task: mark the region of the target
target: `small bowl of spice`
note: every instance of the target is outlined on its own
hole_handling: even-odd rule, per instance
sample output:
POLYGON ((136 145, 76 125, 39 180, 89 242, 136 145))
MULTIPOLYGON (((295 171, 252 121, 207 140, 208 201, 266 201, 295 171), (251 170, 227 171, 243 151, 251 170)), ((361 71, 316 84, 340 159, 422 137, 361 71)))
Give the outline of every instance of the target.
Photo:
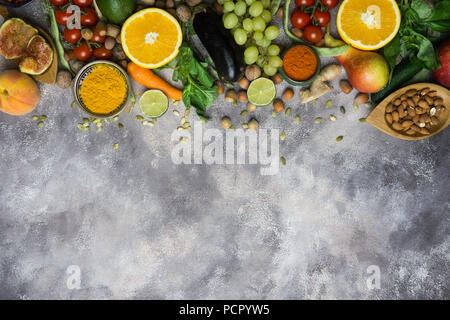
POLYGON ((306 45, 296 44, 285 50, 282 56, 283 62, 283 67, 281 67, 279 71, 283 78, 290 84, 294 86, 306 86, 311 84, 320 71, 320 59, 314 49, 306 45))
POLYGON ((88 64, 81 69, 76 76, 74 82, 73 90, 75 98, 79 106, 88 114, 94 117, 101 118, 107 118, 112 117, 118 114, 129 104, 131 95, 131 89, 129 79, 126 73, 121 67, 114 63, 107 61, 100 60, 88 64))

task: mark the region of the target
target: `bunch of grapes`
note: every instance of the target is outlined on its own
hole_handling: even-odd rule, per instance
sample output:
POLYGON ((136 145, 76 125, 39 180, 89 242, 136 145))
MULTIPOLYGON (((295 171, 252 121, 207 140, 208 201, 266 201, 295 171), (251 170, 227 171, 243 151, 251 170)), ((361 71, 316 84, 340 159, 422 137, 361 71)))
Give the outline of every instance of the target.
POLYGON ((268 76, 272 76, 276 74, 278 69, 284 64, 280 56, 280 46, 271 43, 279 36, 280 32, 277 26, 272 25, 268 26, 272 19, 272 13, 270 12, 271 0, 220 0, 219 3, 222 2, 224 15, 223 20, 224 27, 231 30, 234 39, 237 44, 246 47, 244 54, 245 63, 248 65, 256 64, 263 69, 268 76))

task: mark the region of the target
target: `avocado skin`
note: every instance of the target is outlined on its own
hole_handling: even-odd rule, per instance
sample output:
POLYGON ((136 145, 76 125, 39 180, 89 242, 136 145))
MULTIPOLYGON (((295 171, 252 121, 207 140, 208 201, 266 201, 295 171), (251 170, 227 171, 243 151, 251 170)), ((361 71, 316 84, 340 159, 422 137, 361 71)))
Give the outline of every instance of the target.
POLYGON ((109 22, 120 25, 124 23, 127 18, 132 14, 133 14, 136 8, 136 0, 96 0, 96 4, 102 13, 108 20, 109 22))

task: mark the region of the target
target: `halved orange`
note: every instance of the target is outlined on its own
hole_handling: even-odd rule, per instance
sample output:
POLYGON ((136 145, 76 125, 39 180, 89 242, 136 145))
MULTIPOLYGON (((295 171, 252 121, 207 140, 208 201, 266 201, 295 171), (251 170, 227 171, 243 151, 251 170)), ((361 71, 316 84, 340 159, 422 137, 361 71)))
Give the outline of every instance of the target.
POLYGON ((166 11, 156 8, 148 8, 140 11, 129 17, 123 25, 121 33, 121 40, 124 51, 131 61, 144 68, 152 69, 160 67, 168 63, 177 56, 179 48, 182 43, 182 31, 180 26, 176 19, 166 11))
POLYGON ((399 30, 401 21, 401 14, 398 6, 395 0, 344 0, 339 9, 337 19, 337 28, 343 40, 354 47, 363 50, 376 50, 383 47, 393 40, 399 30))

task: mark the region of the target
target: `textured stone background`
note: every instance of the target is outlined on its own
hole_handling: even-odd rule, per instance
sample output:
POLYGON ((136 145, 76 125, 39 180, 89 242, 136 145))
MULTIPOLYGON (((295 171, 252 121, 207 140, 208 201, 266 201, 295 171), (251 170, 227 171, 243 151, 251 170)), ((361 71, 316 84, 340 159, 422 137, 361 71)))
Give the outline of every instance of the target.
MULTIPOLYGON (((50 117, 40 130, 29 116, 19 118, 0 113, 0 298, 40 298, 73 299, 92 298, 285 299, 450 298, 449 143, 450 129, 425 141, 407 142, 392 138, 357 120, 371 111, 363 107, 356 113, 351 106, 352 96, 334 93, 308 105, 300 105, 298 99, 290 104, 294 114, 302 115, 301 125, 283 116, 273 119, 269 108, 258 111, 256 117, 263 128, 281 128, 288 136, 280 151, 288 161, 277 176, 260 176, 258 166, 240 165, 172 165, 170 135, 179 122, 170 110, 153 128, 141 126, 135 119, 136 109, 120 118, 126 129, 120 132, 115 125, 106 126, 101 134, 80 132, 75 126, 83 116, 80 110, 69 108, 73 99, 70 91, 41 84, 41 103, 34 114, 50 117), (381 270, 381 289, 369 291, 366 286, 368 265, 378 265, 381 270), (78 265, 81 269, 81 290, 69 290, 66 285, 68 265, 78 265), (318 116, 328 117, 332 113, 339 117, 338 122, 325 121, 322 125, 313 124, 313 119, 318 116), (347 115, 340 115, 339 105, 346 105, 347 115), (333 108, 325 109, 327 99, 333 99, 333 108), (335 137, 345 135, 344 141, 336 144, 335 137), (119 143, 119 150, 112 150, 113 143, 119 143)), ((207 124, 208 128, 219 127, 219 118, 228 114, 237 126, 244 121, 238 116, 244 105, 237 108, 227 105, 222 98, 208 111, 214 120, 207 124)), ((16 12, 43 26, 38 0, 33 5, 16 12)), ((11 65, 1 59, 1 71, 11 65)), ((144 88, 136 85, 136 92, 143 92, 144 88)))

